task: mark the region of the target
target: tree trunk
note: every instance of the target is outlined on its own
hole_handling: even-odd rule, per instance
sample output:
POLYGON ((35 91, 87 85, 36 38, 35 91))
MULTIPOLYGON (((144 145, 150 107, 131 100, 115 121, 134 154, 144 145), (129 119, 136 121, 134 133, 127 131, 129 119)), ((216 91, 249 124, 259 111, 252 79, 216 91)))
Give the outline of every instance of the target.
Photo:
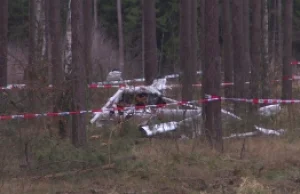
MULTIPOLYGON (((243 23, 243 1, 239 0, 233 0, 232 3, 232 34, 234 38, 233 39, 233 53, 234 75, 234 81, 235 97, 240 98, 244 98, 246 94, 245 84, 246 78, 247 68, 244 61, 245 61, 245 51, 243 23)), ((239 113, 242 107, 241 104, 236 104, 235 108, 239 113)))
POLYGON ((51 0, 44 0, 45 19, 45 44, 46 48, 45 53, 45 60, 48 65, 46 72, 47 71, 48 80, 48 84, 52 84, 52 66, 50 65, 51 53, 52 52, 50 43, 51 39, 50 34, 50 6, 51 0))
POLYGON ((84 24, 84 38, 85 36, 84 44, 84 48, 85 60, 84 58, 85 64, 86 79, 87 84, 91 82, 92 64, 92 55, 91 57, 92 51, 92 39, 93 19, 92 11, 93 7, 93 0, 84 0, 83 3, 84 24))
POLYGON ((181 72, 183 73, 182 78, 182 100, 191 100, 192 98, 193 93, 193 89, 191 86, 193 82, 192 77, 194 76, 192 70, 192 62, 191 37, 192 33, 191 28, 191 21, 192 15, 191 8, 191 0, 181 0, 180 3, 180 50, 180 60, 181 72))
MULTIPOLYGON (((231 26, 232 28, 231 20, 230 1, 231 0, 223 0, 223 15, 222 19, 223 23, 223 41, 224 39, 223 46, 223 50, 224 58, 223 56, 224 72, 224 82, 227 83, 232 83, 233 81, 233 68, 232 49, 232 34, 231 26)), ((224 93, 226 97, 233 97, 233 92, 232 87, 225 87, 224 93)))
POLYGON ((8 38, 7 39, 8 31, 8 0, 0 0, 0 86, 6 86, 7 84, 7 60, 8 38))
POLYGON ((261 63, 261 39, 262 33, 261 10, 262 4, 261 0, 251 0, 251 6, 252 12, 251 16, 252 16, 251 37, 251 55, 252 63, 251 67, 250 88, 250 97, 253 98, 258 98, 260 97, 259 90, 260 92, 260 87, 259 79, 261 63))
POLYGON ((198 69, 202 69, 204 61, 205 61, 204 58, 205 46, 204 42, 205 42, 205 10, 205 0, 200 0, 200 5, 199 20, 200 18, 199 25, 199 50, 200 60, 200 64, 198 68, 198 69))
POLYGON ((143 28, 144 54, 144 64, 145 84, 147 85, 151 85, 153 81, 156 77, 158 72, 157 49, 156 30, 156 20, 155 1, 151 0, 143 0, 143 28))
POLYGON ((68 5, 67 17, 66 24, 65 42, 64 43, 64 71, 67 79, 69 79, 70 74, 71 70, 72 56, 72 51, 71 46, 72 42, 72 38, 71 17, 72 13, 71 6, 72 0, 69 0, 68 5))
POLYGON ((122 10, 122 4, 121 0, 117 0, 117 7, 118 23, 118 33, 119 49, 119 68, 122 73, 124 73, 124 44, 123 27, 122 10))
MULTIPOLYGON (((204 75, 203 80, 203 93, 208 94, 220 96, 221 95, 220 86, 221 80, 220 65, 220 56, 219 33, 219 13, 218 0, 210 0, 205 3, 205 53, 205 62, 203 66, 204 75)), ((205 133, 213 148, 217 149, 219 151, 223 152, 223 146, 221 116, 221 103, 222 102, 218 101, 203 104, 204 110, 203 116, 205 124, 205 133)))
MULTIPOLYGON (((61 45, 61 29, 60 8, 60 0, 50 0, 49 3, 49 20, 50 18, 49 26, 50 34, 51 54, 52 75, 52 83, 55 88, 61 88, 61 87, 63 80, 63 72, 62 59, 61 50, 62 52, 61 45)), ((57 111, 57 107, 56 106, 55 111, 57 111)))
POLYGON ((269 29, 268 18, 269 20, 268 13, 268 0, 263 0, 262 3, 262 9, 263 15, 262 22, 263 20, 262 27, 262 31, 263 35, 262 40, 262 63, 261 74, 262 94, 262 98, 267 98, 270 96, 268 96, 270 92, 269 89, 270 88, 269 83, 270 82, 269 75, 269 32, 268 27, 269 29))
POLYGON ((192 74, 189 76, 193 76, 191 78, 192 83, 196 83, 196 75, 197 70, 199 70, 197 59, 198 44, 196 44, 198 39, 198 33, 197 12, 197 1, 192 0, 191 3, 191 24, 191 45, 191 60, 192 58, 191 65, 191 70, 192 74))
POLYGON ((25 70, 25 80, 28 81, 33 77, 33 71, 34 69, 33 65, 35 65, 35 60, 36 56, 35 52, 36 48, 36 43, 35 39, 36 35, 36 32, 35 27, 36 29, 35 20, 35 0, 30 0, 29 3, 29 49, 28 64, 27 68, 25 70))
MULTIPOLYGON (((83 64, 85 64, 84 43, 85 38, 84 37, 84 25, 83 4, 83 0, 72 0, 71 4, 72 14, 71 27, 72 25, 72 69, 71 73, 72 91, 72 110, 77 111, 82 110, 86 110, 86 83, 82 80, 85 80, 85 68, 83 64)), ((72 115, 72 143, 76 146, 82 146, 86 145, 86 122, 85 115, 72 115)))
POLYGON ((292 78, 292 66, 290 65, 292 58, 292 44, 293 14, 293 0, 285 0, 284 3, 285 3, 283 15, 284 23, 283 33, 284 32, 283 37, 284 35, 283 44, 283 73, 282 94, 282 98, 285 99, 291 99, 292 97, 292 80, 289 78, 292 78))
MULTIPOLYGON (((52 83, 54 88, 55 88, 53 95, 53 111, 56 112, 62 111, 61 97, 62 98, 63 98, 63 94, 62 89, 64 75, 63 72, 62 58, 61 51, 62 53, 61 36, 61 28, 60 9, 61 5, 60 4, 60 0, 50 0, 49 3, 49 31, 50 37, 49 41, 51 50, 51 57, 52 79, 51 83, 52 83)), ((66 135, 65 127, 63 127, 60 131, 61 138, 64 138, 66 135)), ((60 118, 58 119, 54 118, 54 122, 57 122, 58 129, 60 127, 60 123, 63 123, 60 118)))
MULTIPOLYGON (((244 12, 244 26, 243 31, 244 29, 244 35, 245 47, 244 45, 245 53, 245 59, 246 77, 246 81, 249 81, 249 73, 251 64, 250 51, 250 37, 249 33, 250 29, 249 22, 250 22, 249 5, 249 0, 243 0, 244 12)), ((248 90, 246 93, 247 97, 248 95, 248 90)))
MULTIPOLYGON (((37 50, 36 39, 37 34, 36 25, 36 7, 35 0, 30 0, 29 3, 29 47, 28 64, 25 70, 24 74, 24 78, 29 87, 33 87, 34 85, 37 80, 37 74, 36 69, 37 61, 36 48, 37 50)), ((28 90, 27 97, 28 95, 28 111, 32 112, 36 110, 37 104, 36 99, 36 95, 33 94, 32 90, 28 90)))
POLYGON ((98 1, 96 0, 94 0, 94 29, 97 29, 98 25, 98 1))
POLYGON ((277 16, 276 20, 277 30, 275 40, 275 50, 276 48, 275 55, 276 56, 275 58, 276 70, 281 70, 281 67, 283 62, 283 42, 282 25, 282 0, 276 0, 277 4, 277 11, 276 9, 277 16), (280 68, 278 68, 279 66, 280 68))
POLYGON ((276 19, 277 19, 276 15, 277 5, 276 0, 270 2, 269 17, 269 22, 270 20, 269 27, 269 59, 270 69, 273 74, 275 66, 274 60, 275 62, 275 40, 276 36, 277 24, 276 19))

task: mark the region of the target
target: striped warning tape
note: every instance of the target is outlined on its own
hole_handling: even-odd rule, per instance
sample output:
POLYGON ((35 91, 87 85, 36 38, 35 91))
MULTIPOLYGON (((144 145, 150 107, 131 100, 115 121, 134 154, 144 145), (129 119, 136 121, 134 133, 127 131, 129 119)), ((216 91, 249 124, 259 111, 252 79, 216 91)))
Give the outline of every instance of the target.
POLYGON ((291 104, 300 103, 300 99, 289 99, 285 100, 281 99, 266 99, 252 98, 254 99, 246 98, 230 98, 218 96, 210 95, 206 95, 207 99, 217 99, 227 101, 243 102, 257 104, 291 104))
POLYGON ((25 119, 31 119, 45 117, 55 117, 64 116, 75 115, 91 113, 101 113, 113 111, 123 111, 128 109, 135 110, 139 110, 147 108, 162 108, 173 105, 179 106, 183 105, 187 105, 193 103, 200 103, 198 104, 220 100, 217 98, 215 98, 211 97, 213 98, 188 101, 178 101, 174 103, 161 104, 153 105, 137 106, 117 107, 101 109, 83 110, 78 111, 60 112, 37 113, 26 113, 22 114, 6 115, 0 115, 0 120, 4 120, 25 119))
MULTIPOLYGON (((102 88, 106 89, 113 88, 117 88, 132 87, 132 85, 129 86, 124 83, 125 82, 122 83, 118 81, 114 81, 114 82, 107 83, 103 82, 88 84, 88 88, 93 89, 102 88)), ((31 87, 29 87, 25 84, 10 84, 5 87, 0 87, 0 91, 3 90, 12 90, 31 89, 31 87)), ((296 80, 300 80, 300 76, 298 75, 293 75, 292 78, 284 77, 283 76, 283 80, 296 80)), ((49 85, 45 87, 32 87, 32 89, 54 89, 53 85, 49 85)), ((225 82, 221 83, 221 86, 232 86, 235 84, 232 82, 225 82)), ((174 87, 182 87, 182 85, 180 84, 167 84, 167 86, 174 87)), ((191 87, 202 87, 202 84, 200 83, 196 83, 191 85, 193 86, 191 87)), ((146 86, 142 84, 141 84, 139 85, 133 85, 133 87, 137 87, 146 86)), ((273 80, 273 82, 281 82, 282 80, 278 80, 273 80)), ((250 82, 245 82, 245 84, 250 84, 250 82)), ((141 79, 135 79, 138 80, 143 80, 141 79)), ((131 80, 126 80, 129 81, 133 81, 131 80)), ((131 82, 134 83, 134 82, 135 81, 131 82)))
POLYGON ((293 61, 292 60, 291 65, 300 65, 300 61, 293 61))

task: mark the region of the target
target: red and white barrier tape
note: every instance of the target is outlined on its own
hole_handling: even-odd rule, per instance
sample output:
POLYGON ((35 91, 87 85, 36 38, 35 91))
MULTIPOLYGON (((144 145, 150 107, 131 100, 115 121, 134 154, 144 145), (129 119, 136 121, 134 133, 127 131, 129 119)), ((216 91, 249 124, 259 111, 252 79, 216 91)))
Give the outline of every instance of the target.
POLYGON ((180 106, 183 105, 187 105, 191 103, 205 103, 220 100, 217 98, 208 98, 210 99, 205 99, 189 101, 179 101, 175 103, 160 104, 156 105, 137 106, 123 107, 119 107, 104 109, 83 110, 79 111, 62 112, 58 112, 38 113, 26 113, 22 114, 6 115, 0 115, 0 121, 3 120, 26 119, 31 119, 43 117, 52 117, 65 116, 82 114, 91 113, 96 113, 114 111, 123 111, 129 108, 132 109, 138 110, 148 108, 163 108, 167 106, 174 105, 180 106))
POLYGON ((247 98, 230 98, 215 96, 211 95, 207 95, 207 98, 210 99, 217 99, 227 101, 243 102, 257 104, 291 104, 300 103, 300 99, 289 99, 285 100, 281 99, 263 99, 255 98, 251 99, 247 98))
MULTIPOLYGON (((88 84, 88 88, 93 89, 102 88, 106 89, 113 88, 124 88, 129 86, 123 83, 121 84, 120 85, 121 81, 114 81, 116 82, 111 82, 111 84, 103 84, 98 83, 88 84)), ((31 88, 24 84, 10 84, 5 87, 0 87, 0 91, 3 90, 9 90, 24 89, 31 88)), ((300 80, 300 76, 298 75, 293 75, 292 78, 282 78, 285 80, 300 80)), ((222 85, 220 86, 232 86, 235 84, 231 82, 224 82, 220 84, 222 85)), ((180 87, 183 85, 179 84, 167 84, 167 86, 174 87, 180 87)), ((195 83, 197 84, 192 84, 192 87, 202 87, 202 84, 200 83, 195 83)), ((54 88, 53 85, 49 85, 43 88, 43 86, 42 89, 53 89, 54 88)), ((139 85, 135 85, 131 86, 131 85, 128 87, 137 87, 146 86, 141 84, 139 85)), ((280 82, 283 80, 275 80, 272 82, 280 82)), ((245 82, 245 84, 249 84, 251 82, 245 82)), ((37 89, 41 89, 42 88, 37 87, 36 88, 37 89)), ((35 89, 35 87, 33 87, 34 89, 35 89)))
POLYGON ((300 65, 300 61, 293 61, 292 60, 291 65, 300 65))

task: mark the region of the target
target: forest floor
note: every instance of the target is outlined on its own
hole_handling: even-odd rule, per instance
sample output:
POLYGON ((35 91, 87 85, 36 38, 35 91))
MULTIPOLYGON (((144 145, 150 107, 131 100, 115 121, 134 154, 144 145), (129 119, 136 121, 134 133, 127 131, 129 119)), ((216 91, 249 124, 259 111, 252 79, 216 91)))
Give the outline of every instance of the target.
POLYGON ((6 147, 2 152, 9 149, 9 153, 2 156, 0 193, 11 194, 93 194, 108 193, 112 194, 167 193, 200 193, 205 194, 216 193, 238 193, 242 194, 269 193, 300 193, 300 139, 294 135, 282 137, 257 137, 247 138, 245 142, 245 150, 240 154, 244 140, 233 139, 224 141, 224 153, 220 154, 211 150, 203 141, 191 139, 184 140, 160 138, 152 139, 137 138, 138 134, 132 131, 130 136, 114 136, 109 140, 108 136, 95 129, 89 136, 89 147, 82 149, 74 149, 69 142, 47 138, 41 139, 32 148, 32 158, 31 168, 23 167, 14 157, 14 147, 6 147))

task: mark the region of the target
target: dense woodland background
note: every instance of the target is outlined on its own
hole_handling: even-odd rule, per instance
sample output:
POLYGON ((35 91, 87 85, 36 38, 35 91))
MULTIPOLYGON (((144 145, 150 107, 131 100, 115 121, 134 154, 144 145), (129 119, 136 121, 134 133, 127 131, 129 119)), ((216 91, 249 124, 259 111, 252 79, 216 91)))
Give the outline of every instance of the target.
MULTIPOLYGON (((159 71, 163 74, 179 71, 178 67, 179 53, 179 0, 171 0, 169 1, 156 1, 156 15, 157 27, 156 25, 159 71)), ((124 35, 124 40, 126 55, 126 64, 131 65, 133 60, 139 68, 141 62, 142 34, 142 12, 140 0, 122 0, 122 8, 124 35)), ((28 46, 29 20, 29 0, 14 0, 8 1, 9 7, 9 15, 8 32, 11 49, 15 48, 19 43, 24 47, 28 46)), ((112 53, 118 51, 118 31, 117 8, 117 1, 102 0, 97 2, 98 14, 97 20, 101 35, 109 43, 104 47, 112 53)), ((274 31, 274 23, 277 13, 275 5, 277 1, 268 1, 269 23, 270 42, 274 31)), ((295 0, 293 8, 293 27, 295 35, 299 30, 299 19, 300 15, 299 10, 300 2, 295 0)), ((61 23, 62 31, 65 32, 68 7, 68 1, 61 1, 61 23)), ((198 3, 198 33, 200 36, 201 18, 201 12, 200 3, 198 3)), ((106 61, 101 65, 106 66, 117 66, 115 61, 108 62, 106 61)), ((294 58, 298 57, 297 46, 295 42, 294 49, 294 58)), ((220 34, 220 43, 224 43, 224 37, 220 34)), ((200 40, 198 37, 196 44, 200 50, 200 40)), ((220 33, 222 32, 224 28, 220 22, 220 33)), ((220 14, 221 16, 223 10, 220 6, 220 14)), ((134 76, 141 76, 137 72, 134 76)), ((273 58, 275 54, 269 53, 273 58)), ((219 17, 221 23, 223 17, 219 17)), ((219 5, 222 6, 222 1, 220 1, 219 5)), ((92 51, 98 54, 102 52, 100 52, 92 51)), ((198 59, 200 55, 198 51, 198 59)))

